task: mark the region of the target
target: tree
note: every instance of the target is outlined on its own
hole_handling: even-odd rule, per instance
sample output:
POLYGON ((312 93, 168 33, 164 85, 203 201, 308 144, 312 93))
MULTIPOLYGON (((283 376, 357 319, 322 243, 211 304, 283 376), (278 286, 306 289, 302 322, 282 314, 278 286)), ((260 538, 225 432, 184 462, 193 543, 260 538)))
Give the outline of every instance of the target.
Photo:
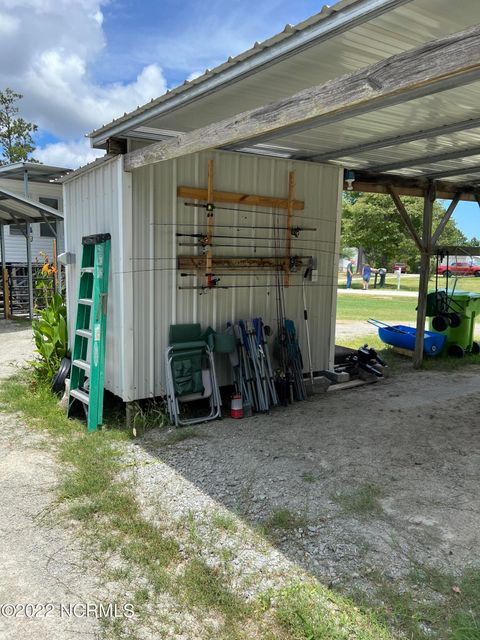
MULTIPOLYGON (((402 221, 390 196, 369 193, 355 194, 343 199, 342 240, 344 246, 362 247, 369 262, 375 266, 390 266, 394 261, 406 262, 411 271, 418 271, 420 258, 418 249, 402 221)), ((423 208, 423 198, 401 197, 420 237, 422 232, 423 208)), ((464 245, 467 239, 457 227, 455 221, 451 219, 447 224, 439 240, 439 244, 464 245)), ((445 208, 436 201, 433 211, 433 231, 445 213, 445 208)))
POLYGON ((37 125, 30 123, 18 116, 19 109, 15 104, 24 97, 20 94, 7 87, 4 91, 0 91, 0 147, 1 151, 0 164, 1 165, 23 161, 35 161, 30 155, 35 149, 35 144, 32 135, 38 129, 37 125))

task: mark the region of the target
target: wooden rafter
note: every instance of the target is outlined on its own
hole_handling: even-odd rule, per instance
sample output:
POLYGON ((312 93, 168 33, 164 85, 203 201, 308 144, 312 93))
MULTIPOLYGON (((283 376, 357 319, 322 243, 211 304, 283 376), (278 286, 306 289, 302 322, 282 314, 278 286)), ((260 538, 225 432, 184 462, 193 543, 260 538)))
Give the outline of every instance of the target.
POLYGON ((460 193, 457 193, 450 204, 432 236, 431 243, 431 247, 433 250, 436 246, 440 237, 457 206, 460 199, 460 193))

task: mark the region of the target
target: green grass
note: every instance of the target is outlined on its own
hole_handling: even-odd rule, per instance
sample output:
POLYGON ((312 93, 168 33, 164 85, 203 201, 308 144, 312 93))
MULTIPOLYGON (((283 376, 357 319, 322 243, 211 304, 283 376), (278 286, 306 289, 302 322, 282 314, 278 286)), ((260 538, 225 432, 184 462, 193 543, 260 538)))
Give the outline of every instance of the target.
POLYGON ((364 297, 359 295, 339 295, 337 301, 337 320, 347 320, 366 321, 370 318, 378 319, 386 322, 415 322, 417 302, 415 298, 396 297, 385 295, 379 297, 370 295, 364 297))
POLYGON ((273 509, 262 525, 263 530, 265 534, 281 530, 289 530, 297 528, 302 528, 308 526, 308 519, 304 514, 300 514, 293 512, 289 509, 284 507, 278 507, 273 509))
POLYGON ((428 640, 434 638, 440 640, 478 640, 480 636, 480 571, 472 569, 457 577, 418 563, 413 563, 409 578, 409 587, 400 589, 396 582, 387 579, 377 571, 371 577, 375 585, 375 592, 368 597, 363 593, 356 593, 356 601, 363 601, 363 606, 369 610, 373 607, 377 607, 377 616, 384 624, 402 631, 409 640, 428 640))
POLYGON ((375 484, 367 482, 345 493, 336 493, 332 495, 332 500, 342 507, 345 512, 351 514, 358 516, 379 515, 383 513, 383 510, 379 500, 384 496, 383 490, 375 484))

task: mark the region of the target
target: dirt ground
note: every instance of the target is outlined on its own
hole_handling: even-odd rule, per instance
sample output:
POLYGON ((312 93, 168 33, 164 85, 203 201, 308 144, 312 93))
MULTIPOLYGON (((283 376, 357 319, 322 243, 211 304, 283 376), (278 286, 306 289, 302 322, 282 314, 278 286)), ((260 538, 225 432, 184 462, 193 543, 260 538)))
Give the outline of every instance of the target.
POLYGON ((402 372, 384 382, 346 391, 325 393, 303 403, 240 421, 228 419, 196 428, 197 437, 164 447, 166 433, 153 429, 132 448, 137 494, 144 505, 179 518, 190 512, 224 507, 241 515, 252 526, 267 522, 277 508, 298 515, 298 525, 277 531, 273 542, 283 556, 324 582, 354 588, 369 588, 369 574, 378 570, 389 580, 401 581, 416 563, 458 574, 477 563, 480 540, 480 499, 478 491, 480 459, 479 393, 480 367, 453 373, 436 371, 402 372))
MULTIPOLYGON (((56 522, 54 509, 58 467, 50 447, 43 436, 28 429, 18 417, 0 412, 0 639, 5 640, 69 640, 80 637, 90 640, 98 638, 99 625, 96 619, 83 616, 80 607, 77 615, 60 615, 60 605, 93 602, 98 601, 99 587, 97 580, 87 575, 79 545, 68 531, 56 522), (37 606, 23 608, 27 603, 37 606)), ((13 374, 16 367, 34 358, 30 327, 0 320, 0 380, 13 374)))

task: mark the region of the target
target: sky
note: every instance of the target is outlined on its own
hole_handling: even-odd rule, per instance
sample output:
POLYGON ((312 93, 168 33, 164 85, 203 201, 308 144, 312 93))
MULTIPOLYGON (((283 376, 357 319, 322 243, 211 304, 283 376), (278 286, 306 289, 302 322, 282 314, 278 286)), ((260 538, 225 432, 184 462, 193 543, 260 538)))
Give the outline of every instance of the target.
MULTIPOLYGON (((76 168, 104 153, 91 149, 85 134, 174 87, 252 46, 254 42, 263 40, 282 30, 287 23, 295 24, 321 10, 323 3, 310 0, 283 1, 278 0, 153 0, 0 0, 0 90, 8 87, 22 94, 21 115, 39 126, 35 158, 47 164, 76 168)), ((467 237, 480 236, 480 211, 477 204, 461 203, 454 217, 467 237)), ((330 7, 337 2, 330 0, 330 7)))

